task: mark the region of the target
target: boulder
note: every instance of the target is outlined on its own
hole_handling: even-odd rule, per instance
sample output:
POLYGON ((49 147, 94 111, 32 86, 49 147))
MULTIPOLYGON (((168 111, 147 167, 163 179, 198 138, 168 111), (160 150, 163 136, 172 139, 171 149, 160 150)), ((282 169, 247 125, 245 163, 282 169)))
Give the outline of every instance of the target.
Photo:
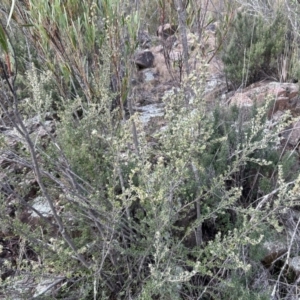
POLYGON ((135 57, 134 62, 138 68, 142 69, 147 68, 148 68, 152 67, 154 60, 154 56, 152 52, 148 50, 144 50, 146 51, 141 51, 136 54, 135 57))
POLYGON ((299 92, 299 85, 296 83, 290 83, 268 82, 260 82, 251 85, 235 94, 227 100, 231 104, 237 105, 241 107, 244 106, 252 106, 255 102, 259 105, 263 105, 268 97, 272 97, 272 99, 275 99, 275 103, 269 112, 269 118, 278 111, 283 111, 288 109, 293 110, 297 106, 299 98, 298 96, 299 92))

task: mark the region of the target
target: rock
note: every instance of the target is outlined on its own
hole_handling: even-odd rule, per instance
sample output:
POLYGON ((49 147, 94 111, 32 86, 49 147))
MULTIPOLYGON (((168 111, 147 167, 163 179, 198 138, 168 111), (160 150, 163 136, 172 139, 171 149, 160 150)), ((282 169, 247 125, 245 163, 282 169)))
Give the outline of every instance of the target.
POLYGON ((183 55, 182 51, 176 51, 172 50, 169 54, 169 56, 170 60, 175 61, 182 61, 183 59, 183 55))
POLYGON ((158 84, 157 86, 153 88, 151 92, 154 93, 154 98, 155 102, 160 102, 162 100, 166 93, 171 90, 173 86, 172 87, 172 82, 167 82, 163 84, 158 84))
MULTIPOLYGON (((32 207, 37 210, 40 214, 46 217, 48 216, 52 216, 53 214, 50 206, 49 205, 48 201, 43 197, 41 197, 39 196, 34 199, 32 203, 32 207)), ((33 217, 37 217, 38 215, 33 211, 32 210, 31 216, 33 217)))
POLYGON ((163 25, 162 25, 158 27, 157 32, 157 36, 163 40, 165 40, 169 37, 175 34, 178 28, 178 26, 176 25, 172 25, 168 23, 163 25))
POLYGON ((27 119, 28 120, 23 121, 25 126, 27 129, 29 133, 29 134, 38 129, 38 127, 40 127, 41 118, 39 116, 35 116, 35 117, 27 119))
POLYGON ((172 35, 173 36, 169 36, 163 43, 163 46, 165 50, 170 51, 171 51, 171 50, 175 45, 177 41, 177 40, 176 36, 172 35))
POLYGON ((228 92, 228 87, 224 76, 221 75, 216 72, 214 77, 213 73, 214 75, 213 71, 210 76, 206 79, 205 94, 205 100, 208 102, 213 102, 217 99, 222 99, 226 101, 226 99, 230 97, 228 95, 226 96, 227 90, 228 92))
POLYGON ((287 251, 287 246, 283 243, 279 241, 268 241, 263 244, 263 247, 266 252, 266 254, 262 260, 262 262, 266 268, 267 268, 271 267, 274 261, 275 261, 282 255, 287 251))
POLYGON ((288 267, 287 271, 288 273, 286 276, 291 283, 295 282, 299 277, 300 273, 300 256, 294 256, 296 257, 289 258, 288 263, 288 267))
POLYGON ((233 105, 237 105, 239 107, 248 107, 253 105, 253 100, 250 99, 246 94, 242 93, 236 93, 230 100, 230 104, 233 105))
POLYGON ((150 104, 154 102, 154 98, 150 91, 146 90, 138 90, 137 95, 134 99, 134 105, 138 106, 150 104))
POLYGON ((48 134, 53 134, 55 131, 55 125, 53 121, 45 121, 44 123, 40 123, 40 126, 39 126, 35 129, 31 135, 31 138, 34 140, 38 139, 36 138, 43 139, 44 139, 50 135, 48 134))
POLYGON ((13 299, 17 300, 26 299, 32 299, 32 292, 31 294, 32 288, 35 284, 35 280, 33 276, 29 274, 23 274, 18 276, 14 276, 11 280, 6 280, 6 285, 11 288, 7 290, 9 290, 10 291, 9 296, 11 296, 7 299, 13 299))
POLYGON ((151 44, 151 38, 148 32, 149 31, 144 30, 143 31, 139 31, 138 34, 138 43, 140 47, 140 48, 145 49, 146 49, 150 48, 151 44))
POLYGON ((293 147, 298 145, 300 140, 300 120, 296 122, 292 125, 292 128, 288 131, 290 132, 287 138, 288 143, 293 147))
POLYGON ((143 51, 139 52, 138 52, 135 57, 134 61, 137 66, 138 67, 142 69, 144 68, 148 68, 152 67, 154 60, 154 56, 152 52, 148 50, 143 51))
POLYGON ((65 277, 59 277, 55 278, 46 278, 41 280, 35 288, 35 292, 33 296, 33 299, 40 299, 40 297, 45 296, 49 296, 52 294, 53 290, 57 290, 57 286, 62 283, 65 279, 65 277))
POLYGON ((142 71, 143 75, 144 82, 150 82, 154 80, 156 75, 154 71, 154 70, 151 69, 147 69, 142 71))
POLYGON ((155 67, 157 75, 158 73, 159 75, 158 79, 160 83, 164 84, 164 83, 169 81, 172 80, 172 76, 170 73, 170 71, 166 63, 165 56, 163 53, 158 52, 155 54, 153 66, 155 67))
MULTIPOLYGON (((141 106, 149 105, 145 110, 148 112, 142 112, 148 116, 142 119, 147 122, 149 118, 149 109, 153 109, 156 114, 156 108, 150 105, 161 102, 165 93, 174 87, 177 87, 185 74, 180 73, 183 71, 179 68, 182 58, 183 48, 179 37, 176 37, 177 26, 166 24, 159 27, 157 31, 160 41, 160 45, 153 46, 147 50, 139 51, 135 57, 135 63, 140 69, 135 74, 135 78, 131 80, 134 84, 134 95, 133 105, 140 110, 141 106)), ((204 96, 206 101, 213 102, 229 90, 225 79, 222 62, 219 57, 212 55, 218 46, 214 32, 208 30, 203 33, 202 40, 205 44, 202 49, 198 44, 199 35, 187 32, 189 48, 195 48, 195 50, 190 52, 189 64, 193 66, 197 71, 199 68, 199 74, 206 73, 207 77, 204 96), (202 63, 209 62, 207 66, 202 63), (204 59, 198 59, 199 55, 204 59)), ((141 41, 147 41, 146 34, 144 38, 141 31, 141 41)), ((160 115, 159 118, 164 118, 160 115)))
MULTIPOLYGON (((236 93, 231 97, 229 99, 231 105, 237 105, 240 107, 251 107, 255 103, 259 106, 264 104, 267 99, 270 98, 275 100, 274 104, 267 113, 269 118, 273 123, 277 123, 280 119, 284 111, 290 110, 293 116, 298 116, 300 112, 299 89, 299 84, 295 83, 264 82, 260 82, 251 85, 242 91, 236 93)), ((300 121, 297 121, 282 132, 283 142, 292 147, 298 147, 300 140, 300 121)))
POLYGON ((164 49, 163 46, 164 45, 156 45, 158 46, 151 47, 151 51, 154 55, 154 56, 158 53, 162 53, 164 49))
POLYGON ((147 124, 150 120, 152 118, 162 116, 164 115, 164 106, 163 104, 155 103, 154 104, 150 104, 142 107, 136 108, 134 109, 139 112, 140 116, 140 119, 143 124, 147 124))
POLYGON ((259 105, 263 105, 268 97, 272 97, 275 101, 274 107, 272 107, 268 114, 270 117, 278 111, 283 111, 288 109, 293 110, 297 106, 298 100, 299 89, 299 85, 294 83, 265 82, 260 82, 251 85, 243 90, 237 93, 229 99, 230 104, 235 104, 241 106, 252 106, 255 102, 259 105))

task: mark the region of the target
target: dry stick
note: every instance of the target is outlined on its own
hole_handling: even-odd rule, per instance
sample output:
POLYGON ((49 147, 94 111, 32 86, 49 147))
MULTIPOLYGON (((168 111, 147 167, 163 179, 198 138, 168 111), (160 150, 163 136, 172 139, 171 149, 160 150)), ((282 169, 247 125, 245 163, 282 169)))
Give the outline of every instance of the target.
POLYGON ((183 58, 187 75, 191 74, 190 73, 189 65, 188 60, 188 54, 189 56, 188 50, 188 46, 186 28, 186 14, 185 9, 183 5, 182 0, 174 0, 177 10, 179 22, 179 28, 182 41, 183 51, 183 58))
MULTIPOLYGON (((133 119, 131 119, 131 123, 132 127, 131 126, 132 131, 133 139, 136 153, 138 157, 140 157, 139 144, 138 140, 138 136, 137 132, 136 125, 133 119)), ((129 112, 131 118, 134 115, 132 106, 131 97, 128 97, 127 99, 129 112)))
MULTIPOLYGON (((172 49, 170 48, 173 48, 168 46, 165 40, 162 44, 163 48, 163 53, 165 62, 169 73, 172 78, 172 80, 176 81, 178 80, 176 77, 176 73, 174 73, 174 66, 175 65, 171 66, 170 59, 170 54, 172 49)), ((180 54, 178 59, 179 75, 179 83, 183 82, 182 81, 182 54, 180 54)))
MULTIPOLYGON (((0 186, 2 190, 7 193, 10 193, 16 198, 26 207, 27 207, 39 216, 39 218, 43 220, 45 222, 52 226, 54 226, 53 225, 50 220, 49 220, 41 213, 32 206, 25 201, 20 195, 11 188, 7 188, 3 183, 0 183, 0 186)), ((9 182, 8 183, 9 185, 9 182)))
MULTIPOLYGON (((196 236, 196 242, 197 246, 200 246, 202 243, 202 225, 201 223, 197 226, 195 234, 196 236)), ((196 182, 198 186, 198 193, 201 185, 199 173, 197 168, 195 164, 192 161, 191 165, 195 178, 196 182)), ((196 205, 197 217, 198 221, 201 217, 200 198, 198 194, 197 198, 195 205, 196 205)))
MULTIPOLYGON (((57 184, 61 189, 63 191, 67 194, 73 195, 71 194, 73 194, 76 196, 88 206, 88 207, 83 206, 83 205, 76 201, 72 198, 67 197, 68 201, 72 203, 85 212, 87 216, 88 217, 94 222, 99 231, 103 238, 105 236, 104 235, 100 227, 98 220, 101 216, 103 218, 105 217, 100 215, 102 214, 95 215, 95 211, 87 199, 79 194, 75 194, 74 193, 74 191, 70 189, 66 186, 53 175, 48 172, 44 170, 40 169, 40 171, 42 175, 47 177, 57 184)), ((18 157, 15 153, 11 152, 17 158, 11 159, 6 157, 6 161, 14 163, 18 163, 16 164, 26 167, 30 169, 33 169, 33 165, 28 162, 21 159, 23 158, 18 157)), ((16 197, 26 206, 39 215, 39 217, 51 224, 51 222, 45 218, 42 214, 27 203, 26 201, 13 191, 11 192, 13 192, 15 197, 16 197)), ((109 222, 106 218, 105 223, 109 222)))
MULTIPOLYGON (((67 200, 75 205, 80 209, 85 212, 87 217, 93 221, 98 229, 103 238, 104 234, 101 227, 105 228, 108 230, 113 231, 113 229, 106 225, 104 225, 109 223, 109 222, 108 218, 96 210, 87 199, 79 194, 75 194, 74 193, 74 191, 69 188, 63 183, 56 178, 55 177, 55 176, 44 170, 39 169, 42 175, 47 177, 57 184, 61 189, 63 191, 67 194, 65 195, 70 195, 74 194, 76 197, 80 200, 88 206, 85 206, 81 204, 81 203, 68 196, 66 196, 67 200), (105 219, 103 224, 100 224, 99 221, 100 218, 105 219)), ((27 163, 22 163, 18 160, 17 163, 25 166, 32 169, 32 165, 27 163)), ((15 160, 11 160, 9 161, 13 161, 15 160)))
MULTIPOLYGON (((206 17, 208 9, 208 5, 210 0, 206 0, 205 4, 204 2, 204 8, 205 6, 203 13, 202 12, 202 7, 201 3, 199 8, 197 7, 196 9, 198 10, 197 14, 196 21, 198 32, 198 40, 199 44, 202 38, 203 31, 205 20, 206 22, 206 17), (201 11, 201 16, 200 14, 201 11)), ((190 4, 193 5, 197 6, 197 3, 190 4)))
MULTIPOLYGON (((29 147, 31 157, 33 164, 34 171, 36 176, 36 179, 41 189, 43 194, 47 200, 53 214, 54 218, 57 223, 59 227, 59 230, 61 234, 64 239, 75 253, 77 257, 85 267, 89 268, 90 264, 83 258, 81 254, 78 253, 76 247, 68 233, 65 228, 61 219, 58 215, 54 206, 53 202, 50 197, 43 183, 41 173, 38 164, 36 154, 34 148, 34 146, 25 126, 24 125, 20 117, 16 116, 24 134, 25 139, 29 147)), ((19 115, 18 111, 16 111, 16 115, 19 115)))
POLYGON ((95 277, 98 273, 100 277, 100 278, 105 281, 105 283, 112 292, 116 289, 112 286, 114 285, 110 283, 108 278, 104 278, 106 277, 104 273, 102 271, 104 263, 107 257, 109 256, 109 258, 112 264, 115 268, 117 268, 117 264, 114 257, 118 255, 113 254, 111 250, 111 245, 113 244, 115 232, 115 228, 114 230, 113 228, 109 238, 105 239, 108 241, 106 242, 103 234, 103 239, 102 256, 101 261, 99 264, 98 270, 96 271, 95 271, 94 275, 95 277))
POLYGON ((281 277, 283 272, 285 268, 288 264, 289 258, 290 258, 292 245, 296 235, 296 233, 300 224, 300 218, 299 218, 294 231, 288 248, 287 255, 285 262, 282 268, 281 269, 280 274, 278 276, 272 292, 271 295, 272 298, 270 299, 275 299, 275 295, 277 288, 277 287, 279 284, 280 277, 281 277))
MULTIPOLYGON (((258 199, 257 200, 257 201, 261 199, 260 203, 259 203, 255 209, 256 210, 260 210, 262 207, 270 198, 271 197, 278 193, 280 190, 280 188, 278 188, 274 190, 270 193, 258 199)), ((292 181, 286 184, 286 186, 289 186, 295 183, 297 181, 295 180, 293 181, 292 181)), ((250 221, 251 222, 252 218, 250 221)))
MULTIPOLYGON (((130 213, 128 205, 125 202, 125 212, 128 223, 129 235, 124 236, 124 228, 121 233, 121 234, 124 244, 125 246, 126 244, 126 240, 132 240, 133 232, 131 225, 130 217, 130 213)), ((118 162, 117 170, 121 186, 123 196, 124 195, 126 190, 125 187, 124 180, 120 166, 119 159, 118 160, 117 164, 118 162)), ((130 278, 132 278, 132 274, 130 268, 128 268, 130 278)), ((120 274, 119 276, 121 276, 120 274)), ((122 217, 121 218, 122 220, 122 217)), ((128 265, 128 262, 127 263, 128 265)), ((121 281, 121 278, 120 279, 121 281)))
MULTIPOLYGON (((12 94, 13 98, 13 108, 15 117, 17 122, 14 121, 14 125, 20 125, 16 126, 16 130, 22 135, 28 145, 33 165, 33 169, 38 183, 40 188, 48 203, 53 214, 53 216, 59 228, 59 230, 62 236, 67 243, 74 252, 77 258, 87 269, 90 265, 77 250, 75 245, 72 240, 65 228, 61 219, 58 215, 54 206, 53 202, 50 197, 42 181, 42 177, 38 163, 34 145, 24 124, 20 116, 18 108, 18 101, 16 93, 14 88, 11 84, 9 79, 4 72, 5 79, 12 94)), ((4 64, 0 61, 2 68, 4 68, 4 64)))
POLYGON ((224 43, 228 33, 229 33, 229 30, 231 25, 233 21, 234 16, 234 12, 232 11, 228 19, 227 26, 227 27, 221 41, 220 42, 210 58, 208 59, 207 64, 209 64, 219 51, 224 43))
POLYGON ((135 123, 133 119, 131 120, 132 126, 132 131, 134 144, 135 146, 136 154, 140 157, 139 145, 137 132, 135 123))
MULTIPOLYGON (((79 177, 74 173, 72 171, 67 163, 67 160, 64 154, 59 147, 55 142, 50 132, 42 125, 47 132, 53 142, 57 148, 60 152, 61 156, 64 158, 66 167, 67 168, 61 169, 61 165, 57 165, 65 175, 70 178, 70 180, 73 185, 73 187, 78 189, 78 183, 74 181, 76 177, 87 185, 93 189, 89 184, 79 177), (66 175, 64 169, 66 169, 66 175)), ((92 207, 85 197, 80 196, 80 194, 76 194, 76 196, 90 207, 90 210, 85 210, 87 209, 72 199, 67 199, 71 202, 76 205, 81 209, 83 209, 96 225, 103 238, 104 236, 96 217, 90 213, 94 211, 92 207)), ((71 190, 60 181, 47 171, 40 169, 42 175, 47 177, 60 186, 61 189, 69 194, 74 194, 74 191, 71 190)), ((25 162, 15 154, 12 152, 18 159, 11 159, 7 158, 6 160, 11 162, 15 162, 20 165, 24 166, 31 169, 33 168, 31 163, 25 162)), ((20 201, 23 201, 30 208, 42 218, 44 217, 37 211, 33 208, 25 201, 19 197, 20 201)), ((80 185, 80 190, 84 189, 87 192, 89 192, 80 185)), ((5 109, 3 110, 8 113, 5 109)), ((11 118, 9 119, 13 122, 11 118)))
MULTIPOLYGON (((286 299, 294 299, 292 298, 293 290, 291 289, 295 288, 296 290, 295 292, 297 293, 296 296, 298 296, 297 290, 298 289, 299 289, 298 285, 300 282, 300 276, 299 274, 296 280, 293 284, 288 293, 287 294, 286 299)), ((296 298, 299 299, 298 297, 296 298)))
POLYGON ((44 289, 43 289, 33 298, 36 298, 41 296, 51 289, 51 288, 60 283, 66 279, 66 277, 59 277, 61 278, 56 278, 56 280, 55 280, 51 283, 44 289))

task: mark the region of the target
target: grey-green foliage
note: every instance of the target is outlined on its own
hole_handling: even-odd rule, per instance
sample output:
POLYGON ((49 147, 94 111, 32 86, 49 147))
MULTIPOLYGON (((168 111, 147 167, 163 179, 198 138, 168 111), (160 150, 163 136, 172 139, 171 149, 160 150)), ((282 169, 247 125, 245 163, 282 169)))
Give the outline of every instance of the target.
POLYGON ((262 15, 257 16, 249 14, 245 12, 238 12, 232 24, 232 31, 224 45, 223 50, 222 57, 225 67, 225 71, 228 79, 236 87, 245 86, 265 78, 270 77, 280 79, 279 70, 281 56, 284 52, 286 44, 290 42, 287 39, 288 22, 283 13, 284 12, 277 12, 274 20, 268 22, 262 15))
MULTIPOLYGON (((167 126, 155 133, 156 145, 152 147, 147 141, 145 130, 136 115, 127 120, 118 121, 111 110, 112 94, 109 90, 111 58, 104 55, 110 48, 109 42, 100 50, 104 50, 100 64, 94 66, 98 77, 87 77, 93 84, 93 93, 89 102, 78 93, 76 98, 62 100, 57 109, 56 132, 48 137, 48 146, 44 147, 40 140, 32 138, 45 190, 58 211, 65 231, 69 232, 76 249, 70 249, 64 235, 55 227, 32 228, 29 236, 29 226, 20 231, 21 223, 7 217, 0 220, 10 222, 16 232, 33 247, 40 260, 32 263, 34 269, 33 278, 49 273, 65 277, 65 283, 56 297, 62 299, 75 294, 80 299, 179 299, 184 297, 206 299, 214 298, 227 299, 229 294, 257 299, 264 297, 261 291, 244 289, 245 280, 257 261, 247 254, 247 248, 262 243, 266 229, 280 230, 277 213, 279 209, 292 205, 290 201, 297 192, 289 190, 284 180, 292 180, 288 171, 291 164, 290 155, 282 157, 276 153, 275 146, 283 126, 280 122, 272 128, 267 127, 266 113, 268 106, 253 109, 246 120, 242 118, 243 112, 236 107, 230 109, 218 107, 214 110, 204 102, 205 69, 199 71, 200 76, 191 75, 182 85, 165 96, 167 126), (263 196, 279 187, 279 196, 271 199, 269 204, 258 206, 263 196), (133 121, 136 126, 138 146, 134 147, 132 129, 133 121), (78 260, 78 252, 90 263, 89 269, 78 260), (203 232, 200 242, 195 239, 195 231, 199 229, 203 232)), ((41 128, 46 122, 45 117, 51 108, 52 95, 45 80, 52 79, 50 72, 33 73, 37 70, 32 65, 32 72, 28 72, 27 84, 32 100, 22 104, 41 117, 41 128)), ((30 169, 32 165, 29 155, 19 152, 18 159, 30 169)), ((115 30, 113 23, 108 22, 106 30, 112 34, 115 30)), ((62 74, 62 88, 70 80, 62 74)), ((288 120, 289 116, 284 115, 281 122, 288 120)), ((116 16, 111 10, 111 18, 115 21, 116 16)), ((61 9, 59 1, 56 9, 61 9)), ((256 32, 263 30, 257 26, 256 32)), ((108 1, 100 2, 109 5, 108 1)))
MULTIPOLYGON (((273 160, 269 154, 277 151, 272 149, 278 140, 276 132, 266 131, 266 121, 265 114, 267 107, 254 109, 253 114, 248 123, 238 123, 240 112, 236 110, 236 113, 216 110, 215 115, 207 111, 204 104, 201 100, 201 92, 193 84, 193 78, 189 78, 195 94, 194 101, 185 106, 185 88, 167 98, 167 110, 168 128, 160 134, 163 153, 168 158, 167 165, 162 169, 154 166, 154 171, 164 174, 163 178, 168 178, 168 183, 150 180, 155 185, 154 190, 158 193, 163 188, 165 201, 162 197, 160 209, 164 208, 162 217, 166 225, 160 228, 159 234, 164 232, 165 242, 162 238, 159 245, 168 253, 173 241, 181 237, 178 242, 181 246, 181 252, 172 252, 172 258, 168 258, 166 263, 152 264, 152 281, 151 286, 174 282, 171 271, 166 270, 166 266, 174 264, 174 270, 185 255, 193 254, 195 260, 194 269, 200 277, 210 274, 212 265, 222 267, 223 259, 231 257, 226 270, 241 268, 248 268, 240 261, 238 248, 244 245, 260 243, 261 239, 256 237, 263 233, 262 227, 248 227, 247 222, 252 216, 253 210, 243 208, 257 200, 260 196, 257 191, 248 196, 249 187, 254 184, 254 179, 258 169, 262 176, 268 176, 268 166, 273 164, 273 170, 276 174, 276 165, 281 161, 277 155, 273 160), (215 228, 215 232, 204 234, 206 241, 211 240, 200 251, 190 239, 194 230, 200 223, 203 229, 209 224, 211 228, 215 228), (197 195, 201 195, 201 216, 196 219, 187 216, 193 214, 197 195), (191 164, 195 165, 199 174, 200 184, 191 169, 191 164), (167 224, 174 224, 178 231, 170 231, 167 224), (230 218, 230 213, 235 214, 235 220, 230 218), (167 199, 172 205, 172 211, 168 206, 167 199), (188 208, 186 214, 183 207, 188 208)), ((200 291, 204 286, 193 286, 191 280, 194 274, 187 272, 181 278, 182 282, 189 281, 185 288, 200 291)), ((267 212, 256 212, 252 218, 259 220, 267 212)), ((167 255, 164 251, 158 251, 165 260, 167 255)), ((154 172, 147 179, 153 178, 154 172)), ((272 182, 272 175, 267 178, 272 182)), ((270 214, 270 221, 275 221, 270 214)), ((150 293, 147 288, 144 292, 150 293)), ((274 183, 271 188, 276 188, 274 183)), ((160 293, 168 291, 164 289, 160 293)))
MULTIPOLYGON (((253 109, 253 115, 246 121, 241 120, 241 113, 237 108, 212 111, 203 100, 204 78, 190 76, 182 86, 165 97, 167 128, 156 133, 157 145, 153 147, 147 143, 145 132, 137 117, 121 122, 114 120, 109 103, 112 96, 105 84, 105 74, 103 74, 102 99, 96 104, 87 104, 80 99, 63 101, 64 105, 58 112, 59 120, 49 146, 44 150, 36 140, 35 149, 39 155, 39 167, 43 173, 43 182, 54 204, 59 199, 62 209, 60 216, 76 247, 91 264, 91 268, 86 268, 79 263, 61 235, 41 231, 38 226, 30 235, 18 232, 30 242, 43 261, 43 265, 35 264, 45 273, 50 272, 66 276, 70 285, 61 290, 60 298, 76 289, 82 299, 90 299, 96 294, 102 299, 117 296, 122 300, 133 296, 138 299, 150 299, 155 296, 164 299, 179 299, 185 294, 207 297, 213 294, 224 299, 232 278, 240 269, 245 277, 251 267, 251 260, 244 260, 240 249, 262 243, 265 227, 262 223, 278 226, 276 210, 289 205, 288 199, 281 198, 270 212, 267 206, 255 211, 255 204, 261 196, 257 191, 248 196, 243 192, 252 184, 257 171, 270 181, 270 191, 278 187, 276 165, 282 162, 278 156, 271 156, 282 124, 268 130, 265 116, 268 106, 253 109), (138 153, 133 149, 132 120, 136 123, 139 147, 138 153), (195 240, 195 228, 202 228, 203 240, 198 246, 195 240), (80 119, 73 114, 79 107, 83 111, 80 119), (200 214, 196 215, 196 203, 200 204, 200 214), (219 275, 218 268, 226 275, 226 280, 219 275), (215 280, 207 284, 207 277, 215 280)), ((49 108, 44 97, 44 76, 35 76, 28 72, 29 89, 34 90, 32 108, 43 117, 49 108)), ((284 185, 284 180, 289 178, 282 167, 280 184, 284 185)), ((237 294, 242 285, 235 283, 237 294)), ((252 293, 257 298, 254 291, 245 291, 245 296, 252 293)), ((20 153, 24 161, 30 158, 20 153)))
POLYGON ((233 300, 237 299, 244 300, 266 300, 270 299, 270 297, 268 293, 269 291, 268 290, 254 291, 250 289, 247 285, 247 280, 244 276, 242 277, 241 277, 237 275, 232 277, 232 279, 229 286, 226 289, 223 295, 224 299, 233 300))

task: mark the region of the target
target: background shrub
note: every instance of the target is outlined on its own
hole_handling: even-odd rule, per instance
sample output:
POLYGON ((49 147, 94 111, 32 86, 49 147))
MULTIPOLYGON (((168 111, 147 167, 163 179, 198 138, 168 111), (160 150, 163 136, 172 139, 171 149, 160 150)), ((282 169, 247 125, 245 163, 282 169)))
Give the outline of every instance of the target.
POLYGON ((238 12, 232 24, 232 32, 225 43, 223 49, 222 59, 224 63, 226 75, 229 81, 233 84, 235 88, 244 87, 260 80, 267 78, 271 78, 280 80, 280 66, 282 57, 288 44, 292 42, 288 40, 288 21, 281 11, 277 11, 274 19, 270 22, 266 21, 262 15, 254 15, 243 12, 238 12))

